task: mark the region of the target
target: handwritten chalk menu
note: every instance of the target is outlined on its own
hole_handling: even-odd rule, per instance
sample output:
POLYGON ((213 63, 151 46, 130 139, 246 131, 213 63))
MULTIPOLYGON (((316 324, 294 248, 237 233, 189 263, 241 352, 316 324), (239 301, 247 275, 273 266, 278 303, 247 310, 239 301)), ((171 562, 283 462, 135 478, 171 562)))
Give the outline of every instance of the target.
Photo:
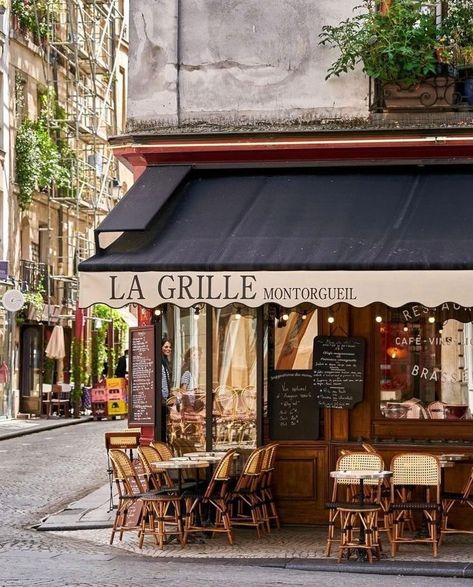
POLYGON ((315 393, 319 406, 330 408, 351 408, 363 398, 365 351, 365 340, 360 337, 317 336, 314 340, 313 367, 313 378, 315 393))
POLYGON ((137 328, 130 328, 129 365, 129 425, 154 425, 155 421, 155 391, 156 387, 155 356, 155 330, 154 326, 145 326, 137 328))
POLYGON ((319 411, 314 394, 312 370, 302 371, 276 371, 269 376, 268 407, 270 430, 270 439, 275 440, 317 440, 319 435, 319 411))

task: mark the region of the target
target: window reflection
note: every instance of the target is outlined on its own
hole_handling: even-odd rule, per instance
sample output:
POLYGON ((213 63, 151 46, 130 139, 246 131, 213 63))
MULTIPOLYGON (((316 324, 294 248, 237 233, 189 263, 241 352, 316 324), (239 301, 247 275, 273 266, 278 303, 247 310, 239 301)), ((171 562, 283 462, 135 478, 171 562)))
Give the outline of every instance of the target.
POLYGON ((256 310, 249 308, 236 308, 232 306, 221 309, 214 309, 213 355, 213 447, 219 449, 224 449, 230 446, 239 446, 252 447, 256 446, 256 310))
POLYGON ((313 308, 305 310, 301 308, 297 308, 287 312, 288 320, 275 319, 275 370, 283 370, 312 369, 312 364, 314 339, 317 334, 317 311, 313 308))
POLYGON ((458 420, 471 418, 473 399, 472 371, 473 363, 473 348, 471 344, 472 322, 464 323, 466 309, 455 309, 445 303, 440 309, 432 310, 417 305, 394 310, 386 310, 387 320, 379 325, 380 347, 380 409, 385 418, 398 419, 419 419, 458 420))
POLYGON ((167 402, 167 440, 177 446, 183 447, 184 451, 201 450, 205 449, 205 392, 206 370, 205 352, 206 322, 206 310, 204 306, 196 313, 194 308, 181 309, 172 305, 163 320, 163 330, 173 342, 173 351, 170 359, 171 369, 171 392, 167 402))

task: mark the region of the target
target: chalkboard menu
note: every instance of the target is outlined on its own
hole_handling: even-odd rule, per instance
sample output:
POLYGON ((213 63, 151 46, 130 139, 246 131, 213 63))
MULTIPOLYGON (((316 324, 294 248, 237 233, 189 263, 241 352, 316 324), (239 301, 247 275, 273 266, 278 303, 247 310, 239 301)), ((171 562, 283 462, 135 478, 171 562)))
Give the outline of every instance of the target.
POLYGON ((363 398, 365 351, 365 340, 360 337, 317 336, 314 340, 313 367, 313 379, 316 398, 318 403, 321 407, 334 408, 351 408, 363 398))
POLYGON ((155 352, 155 326, 145 326, 137 328, 130 328, 129 365, 129 425, 155 425, 155 391, 156 387, 155 352))
POLYGON ((275 440, 317 440, 319 435, 319 410, 315 400, 312 370, 302 371, 277 371, 271 374, 269 380, 268 407, 270 430, 270 439, 275 440))

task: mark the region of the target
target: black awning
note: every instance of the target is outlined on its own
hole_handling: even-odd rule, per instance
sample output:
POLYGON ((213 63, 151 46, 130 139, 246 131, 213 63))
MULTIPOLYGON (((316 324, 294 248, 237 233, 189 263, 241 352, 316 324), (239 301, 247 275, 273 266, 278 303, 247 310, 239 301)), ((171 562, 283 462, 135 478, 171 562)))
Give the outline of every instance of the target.
POLYGON ((80 270, 86 272, 115 271, 229 271, 446 269, 473 269, 473 170, 456 166, 419 166, 348 168, 259 169, 207 171, 171 166, 149 168, 98 229, 99 234, 104 231, 125 231, 114 242, 80 265, 80 270))
POLYGON ((188 166, 166 166, 164 167, 150 167, 142 175, 99 226, 98 232, 117 232, 124 231, 145 230, 158 212, 192 169, 188 166))

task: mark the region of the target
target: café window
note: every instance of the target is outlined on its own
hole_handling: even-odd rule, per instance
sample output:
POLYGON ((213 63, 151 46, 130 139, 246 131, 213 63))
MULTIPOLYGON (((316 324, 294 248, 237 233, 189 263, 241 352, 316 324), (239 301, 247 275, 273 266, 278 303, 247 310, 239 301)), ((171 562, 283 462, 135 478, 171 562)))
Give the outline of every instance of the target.
POLYGON ((471 321, 470 309, 447 303, 433 310, 416 304, 397 309, 383 308, 377 317, 377 326, 379 330, 379 372, 380 410, 383 417, 391 419, 456 420, 471 419, 473 406, 473 325, 471 321))
POLYGON ((213 309, 213 368, 212 381, 213 403, 212 442, 213 448, 224 449, 234 446, 251 448, 256 446, 256 407, 257 403, 256 388, 257 367, 256 360, 256 327, 257 319, 256 310, 252 308, 228 306, 223 309, 213 309))
POLYGON ((204 305, 193 308, 182 309, 176 306, 169 306, 167 313, 163 317, 163 333, 165 339, 169 339, 172 344, 172 351, 169 361, 170 394, 167 400, 167 440, 178 446, 180 442, 186 450, 205 449, 206 367, 205 353, 206 337, 206 308, 204 305))

